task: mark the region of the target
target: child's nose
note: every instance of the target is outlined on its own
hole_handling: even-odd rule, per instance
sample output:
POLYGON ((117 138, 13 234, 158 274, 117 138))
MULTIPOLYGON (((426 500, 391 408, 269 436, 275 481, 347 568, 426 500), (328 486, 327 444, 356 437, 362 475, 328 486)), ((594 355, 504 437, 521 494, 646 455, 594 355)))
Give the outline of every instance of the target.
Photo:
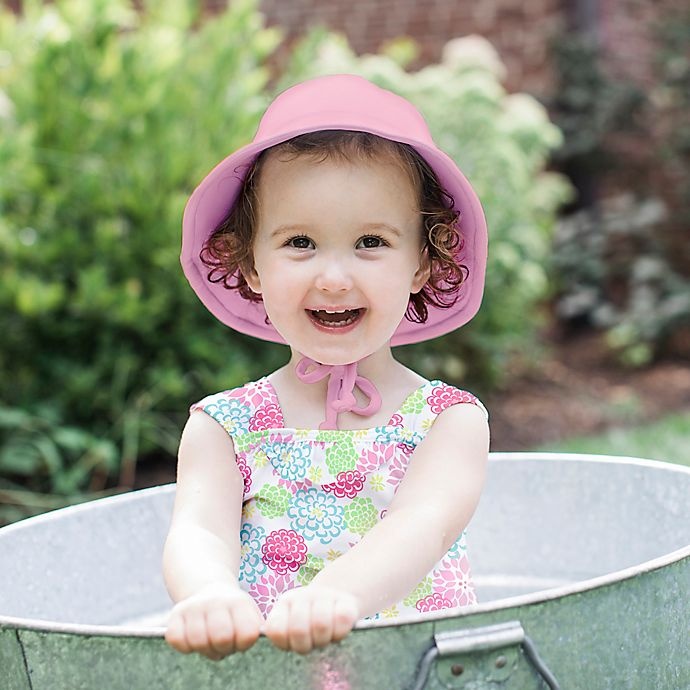
POLYGON ((324 262, 319 268, 314 285, 320 290, 326 292, 344 292, 350 290, 353 284, 351 273, 345 261, 333 260, 324 262))

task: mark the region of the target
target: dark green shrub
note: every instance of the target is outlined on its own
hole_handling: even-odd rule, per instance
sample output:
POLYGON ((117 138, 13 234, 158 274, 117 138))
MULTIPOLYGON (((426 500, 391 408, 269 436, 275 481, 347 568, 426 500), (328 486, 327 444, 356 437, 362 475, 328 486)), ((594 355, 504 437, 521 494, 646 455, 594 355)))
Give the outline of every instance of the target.
MULTIPOLYGON (((179 270, 180 222, 183 206, 191 189, 220 156, 250 139, 266 102, 267 71, 261 65, 279 41, 275 31, 264 29, 254 0, 235 2, 224 12, 201 24, 192 2, 147 3, 137 14, 126 0, 64 0, 51 5, 27 2, 23 16, 0 12, 2 114, 0 118, 0 260, 4 269, 0 292, 0 399, 10 410, 26 412, 34 421, 34 435, 54 434, 64 426, 83 429, 82 448, 110 443, 106 461, 110 472, 159 447, 173 454, 186 405, 204 391, 259 374, 276 359, 273 350, 234 336, 202 309, 179 270)), ((88 481, 64 484, 60 478, 70 456, 58 443, 56 452, 66 457, 62 465, 51 463, 34 442, 23 445, 28 429, 5 424, 0 431, 0 477, 19 478, 33 490, 71 491, 88 486, 88 481)))
POLYGON ((576 34, 560 43, 555 53, 561 80, 560 94, 552 105, 556 121, 564 131, 565 141, 555 158, 573 178, 581 193, 578 205, 586 207, 563 220, 556 235, 553 260, 557 315, 568 324, 575 323, 605 329, 607 341, 626 365, 645 365, 665 350, 667 345, 690 324, 690 251, 687 239, 690 222, 690 129, 687 116, 690 103, 690 60, 686 51, 690 37, 690 15, 686 9, 666 14, 651 34, 656 40, 655 81, 644 96, 635 84, 607 77, 601 67, 599 51, 594 43, 576 34), (627 188, 627 193, 604 198, 597 185, 627 188), (614 156, 612 146, 628 137, 627 149, 614 156))
POLYGON ((649 199, 641 204, 631 195, 623 195, 603 202, 597 212, 583 210, 564 218, 559 224, 555 237, 552 262, 557 279, 555 304, 557 316, 567 323, 581 323, 605 330, 607 342, 625 365, 640 366, 650 362, 678 328, 690 323, 690 283, 674 270, 665 256, 658 240, 659 228, 667 219, 668 210, 659 199, 649 199))
POLYGON ((553 154, 553 162, 571 178, 578 190, 575 200, 578 208, 596 203, 602 176, 625 167, 625 163, 611 149, 611 138, 624 133, 639 133, 643 130, 642 117, 646 103, 645 94, 630 81, 612 79, 603 69, 601 50, 593 36, 577 31, 558 37, 551 50, 558 85, 548 105, 555 122, 563 133, 563 143, 553 154))

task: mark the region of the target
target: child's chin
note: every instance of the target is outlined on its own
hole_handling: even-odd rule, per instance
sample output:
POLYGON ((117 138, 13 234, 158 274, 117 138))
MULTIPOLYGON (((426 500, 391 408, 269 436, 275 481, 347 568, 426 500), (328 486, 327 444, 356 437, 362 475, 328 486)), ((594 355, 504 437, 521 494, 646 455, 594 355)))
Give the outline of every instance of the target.
POLYGON ((342 366, 350 364, 354 362, 358 363, 377 353, 380 348, 372 350, 365 349, 353 351, 352 348, 345 348, 341 351, 337 351, 335 348, 320 350, 315 349, 305 352, 298 353, 300 357, 307 357, 322 365, 331 366, 342 366))

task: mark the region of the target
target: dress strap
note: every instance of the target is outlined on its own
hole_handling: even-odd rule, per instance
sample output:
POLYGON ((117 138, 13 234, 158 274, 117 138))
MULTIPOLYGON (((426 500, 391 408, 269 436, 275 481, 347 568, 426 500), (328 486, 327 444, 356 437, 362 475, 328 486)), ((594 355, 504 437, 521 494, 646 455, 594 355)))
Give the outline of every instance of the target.
POLYGON ((366 378, 357 374, 357 362, 344 365, 327 365, 321 364, 307 357, 303 357, 296 366, 296 376, 305 383, 314 383, 329 377, 327 390, 326 409, 326 418, 319 426, 320 430, 333 429, 338 429, 338 416, 341 412, 350 411, 361 416, 371 416, 380 410, 381 404, 380 394, 372 382, 366 378), (354 393, 355 386, 359 388, 368 399, 368 404, 364 406, 358 406, 354 393))

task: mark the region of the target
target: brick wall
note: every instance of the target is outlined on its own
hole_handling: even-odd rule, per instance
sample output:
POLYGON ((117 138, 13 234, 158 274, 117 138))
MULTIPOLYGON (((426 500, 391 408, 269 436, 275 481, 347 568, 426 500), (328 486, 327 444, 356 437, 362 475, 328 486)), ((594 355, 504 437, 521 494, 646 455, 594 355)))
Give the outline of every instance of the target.
POLYGON ((683 9, 688 7, 686 0, 598 0, 600 5, 599 18, 599 36, 602 47, 605 51, 607 68, 612 75, 631 80, 650 89, 654 85, 655 79, 654 63, 657 55, 658 43, 656 36, 656 30, 663 21, 672 17, 679 17, 683 9))
MULTIPOLYGON (((629 165, 616 179, 608 181, 609 186, 631 189, 642 195, 648 192, 661 197, 672 211, 671 223, 677 226, 673 233, 678 239, 687 238, 688 227, 678 227, 678 218, 673 217, 673 209, 687 208, 686 188, 689 171, 679 169, 679 161, 669 162, 663 147, 673 129, 690 117, 690 113, 681 113, 668 102, 669 97, 660 84, 659 56, 662 47, 659 31, 664 22, 682 20, 684 10, 688 18, 688 6, 685 0, 600 0, 599 38, 604 57, 603 63, 605 71, 613 78, 636 84, 649 100, 638 132, 621 137, 611 136, 611 149, 629 165)), ((685 240, 679 249, 685 256, 684 263, 690 268, 690 254, 685 240)))
POLYGON ((322 25, 345 33, 353 49, 359 54, 377 52, 383 42, 405 35, 415 37, 420 47, 419 59, 409 68, 416 69, 440 59, 442 47, 451 38, 477 33, 489 39, 498 50, 508 69, 508 89, 523 90, 539 95, 548 93, 554 83, 548 56, 548 47, 563 28, 564 22, 561 0, 484 0, 472 2, 455 0, 291 0, 261 0, 260 7, 270 25, 281 25, 286 32, 289 43, 313 25, 322 25))

